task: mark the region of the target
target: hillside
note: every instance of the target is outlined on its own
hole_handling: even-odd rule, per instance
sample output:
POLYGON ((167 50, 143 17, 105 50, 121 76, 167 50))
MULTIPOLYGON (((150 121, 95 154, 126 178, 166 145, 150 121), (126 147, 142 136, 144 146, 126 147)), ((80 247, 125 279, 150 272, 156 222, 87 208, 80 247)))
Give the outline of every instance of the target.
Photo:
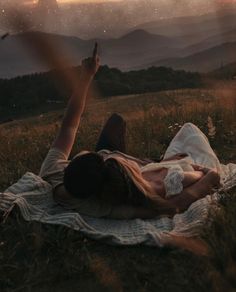
POLYGON ((199 16, 183 17, 164 19, 158 21, 154 21, 142 24, 133 29, 143 29, 151 33, 155 34, 159 34, 171 37, 179 37, 184 45, 188 45, 198 43, 211 36, 218 34, 219 32, 222 33, 235 29, 236 25, 236 10, 224 10, 220 13, 211 13, 199 16))
MULTIPOLYGON (((133 70, 146 68, 150 66, 170 66, 174 68, 194 71, 199 70, 202 72, 210 71, 218 68, 222 64, 233 63, 236 59, 232 57, 227 44, 236 42, 236 10, 228 11, 228 10, 218 14, 209 14, 192 17, 184 17, 168 19, 164 19, 157 21, 143 24, 133 28, 129 32, 118 38, 103 39, 101 38, 86 40, 77 37, 34 32, 35 35, 41 35, 52 40, 56 47, 60 49, 62 56, 68 56, 72 65, 76 66, 80 64, 81 60, 90 54, 95 41, 98 41, 99 45, 102 64, 117 68, 123 71, 133 70), (210 53, 214 54, 208 58, 210 53), (226 55, 230 52, 230 56, 226 55)), ((50 69, 37 59, 29 49, 23 46, 22 41, 24 34, 12 35, 0 43, 0 78, 11 78, 28 74, 48 71, 50 69)))
POLYGON ((224 79, 230 79, 228 80, 236 79, 236 62, 233 62, 233 63, 222 66, 218 69, 211 72, 210 73, 211 76, 215 78, 224 79))
POLYGON ((234 42, 236 41, 236 29, 235 29, 224 32, 219 32, 215 35, 213 35, 207 38, 202 41, 186 47, 183 50, 184 54, 189 55, 203 51, 221 45, 225 43, 234 42))
POLYGON ((165 66, 170 67, 176 69, 182 69, 187 71, 208 72, 218 68, 225 64, 229 64, 236 61, 236 56, 235 54, 236 50, 236 41, 231 43, 226 43, 212 48, 192 55, 182 58, 172 58, 159 61, 149 64, 147 64, 147 67, 151 65, 156 66, 165 66))
MULTIPOLYGON (((0 212, 1 222, 0 274, 1 292, 26 291, 42 292, 55 291, 60 292, 77 291, 100 292, 124 292, 128 291, 159 292, 171 291, 180 292, 235 291, 236 266, 235 251, 236 239, 235 232, 236 220, 235 216, 236 202, 236 189, 223 193, 216 212, 211 213, 206 225, 201 228, 201 238, 181 238, 173 245, 163 248, 139 245, 135 246, 122 246, 108 245, 100 241, 87 239, 78 231, 74 231, 66 226, 60 226, 53 224, 42 224, 38 222, 26 222, 15 208, 5 216, 0 212)), ((222 162, 236 162, 235 107, 235 94, 230 96, 228 90, 181 90, 121 97, 100 101, 94 101, 88 105, 82 119, 79 134, 79 146, 76 141, 73 154, 85 149, 93 150, 104 122, 113 111, 119 112, 127 121, 127 153, 139 157, 159 158, 164 152, 174 135, 186 121, 195 123, 208 137, 207 119, 209 115, 212 117, 217 133, 211 140, 211 144, 222 162)), ((0 143, 0 163, 0 190, 2 191, 15 182, 24 174, 29 171, 37 174, 55 136, 62 119, 62 111, 0 125, 2 143, 0 143)))
MULTIPOLYGON (((116 67, 120 69, 126 70, 134 68, 134 66, 140 63, 140 58, 146 63, 157 59, 161 59, 173 56, 178 56, 178 43, 172 39, 164 36, 151 34, 142 30, 137 30, 117 39, 101 40, 103 39, 96 40, 99 43, 101 59, 103 64, 107 64, 111 67, 116 67)), ((49 69, 41 63, 35 57, 22 43, 23 35, 14 35, 7 38, 1 43, 0 50, 0 78, 11 78, 20 75, 24 75, 39 72, 47 71, 49 69)), ((81 59, 86 57, 91 53, 91 49, 94 45, 95 39, 90 41, 80 39, 76 37, 70 37, 59 35, 47 34, 43 34, 44 37, 49 38, 61 51, 63 55, 69 56, 73 65, 78 65, 81 61, 81 59)), ((35 32, 35 35, 43 33, 35 32)))
MULTIPOLYGON (((71 93, 69 89, 65 89, 62 83, 55 80, 55 72, 53 71, 48 73, 44 73, 15 78, 10 80, 0 80, 0 90, 1 94, 0 105, 0 121, 19 116, 31 114, 36 112, 45 111, 62 107, 66 99, 67 100, 71 93)), ((188 73, 184 71, 175 71, 169 68, 162 67, 158 68, 153 67, 148 69, 139 71, 123 72, 117 69, 105 66, 101 66, 97 74, 94 84, 94 89, 90 94, 97 97, 106 97, 138 93, 151 92, 181 88, 194 88, 202 86, 201 76, 196 73, 188 73)), ((79 67, 78 69, 78 79, 79 77, 79 67)))

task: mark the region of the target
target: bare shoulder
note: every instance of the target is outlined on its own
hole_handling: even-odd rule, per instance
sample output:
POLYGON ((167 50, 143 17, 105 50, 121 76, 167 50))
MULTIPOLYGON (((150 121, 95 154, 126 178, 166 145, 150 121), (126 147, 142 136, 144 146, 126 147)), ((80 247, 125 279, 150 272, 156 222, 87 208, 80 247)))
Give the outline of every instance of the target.
POLYGON ((53 193, 53 199, 57 202, 69 200, 72 198, 71 196, 66 190, 63 184, 60 185, 54 188, 53 193))

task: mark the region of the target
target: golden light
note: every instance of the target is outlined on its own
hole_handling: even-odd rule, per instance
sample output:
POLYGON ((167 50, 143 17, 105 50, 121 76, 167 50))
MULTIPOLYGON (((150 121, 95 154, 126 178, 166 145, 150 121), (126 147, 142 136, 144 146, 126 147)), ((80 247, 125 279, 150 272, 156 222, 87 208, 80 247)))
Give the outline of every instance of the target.
MULTIPOLYGON (((58 3, 64 4, 69 3, 67 4, 72 3, 79 3, 77 4, 82 3, 80 4, 85 3, 95 3, 112 2, 120 2, 120 0, 57 0, 58 3)), ((32 5, 37 4, 38 0, 25 0, 21 3, 23 3, 23 5, 32 5)))

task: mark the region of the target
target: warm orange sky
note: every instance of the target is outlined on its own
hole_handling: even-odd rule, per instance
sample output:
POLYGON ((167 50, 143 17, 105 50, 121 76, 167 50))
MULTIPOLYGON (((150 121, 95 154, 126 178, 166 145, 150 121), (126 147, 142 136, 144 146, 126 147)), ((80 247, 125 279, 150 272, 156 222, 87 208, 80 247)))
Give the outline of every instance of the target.
MULTIPOLYGON (((131 0, 57 0, 58 3, 89 3, 114 2, 131 2, 131 0)), ((206 2, 211 2, 211 3, 216 5, 221 4, 221 5, 224 4, 236 3, 236 0, 206 0, 206 2)), ((34 4, 38 2, 38 0, 22 0, 22 3, 27 4, 34 4)), ((157 2, 157 4, 159 4, 158 2, 163 2, 163 0, 162 1, 156 0, 157 2)), ((171 1, 167 0, 166 2, 173 2, 175 1, 171 1)), ((183 1, 179 0, 179 4, 181 4, 181 2, 183 1)), ((192 1, 193 2, 195 2, 196 1, 192 1)), ((201 0, 200 2, 202 2, 201 0)))
MULTIPOLYGON (((98 2, 113 2, 122 1, 120 0, 57 0, 58 3, 68 3, 75 2, 79 3, 98 2)), ((215 0, 216 3, 232 3, 236 2, 236 0, 215 0)), ((36 3, 38 1, 36 0, 27 0, 24 2, 32 2, 36 3)), ((212 2, 214 2, 213 0, 212 2)))
MULTIPOLYGON (((69 3, 74 2, 80 3, 84 2, 86 3, 87 2, 109 2, 106 0, 58 0, 58 3, 66 3, 67 1, 67 3, 71 2, 69 3)), ((108 1, 113 2, 119 1, 121 0, 110 0, 108 1)))
MULTIPOLYGON (((58 3, 89 3, 94 2, 98 3, 101 2, 116 2, 121 0, 57 0, 58 3)), ((29 3, 37 3, 37 0, 26 0, 22 2, 29 3)))

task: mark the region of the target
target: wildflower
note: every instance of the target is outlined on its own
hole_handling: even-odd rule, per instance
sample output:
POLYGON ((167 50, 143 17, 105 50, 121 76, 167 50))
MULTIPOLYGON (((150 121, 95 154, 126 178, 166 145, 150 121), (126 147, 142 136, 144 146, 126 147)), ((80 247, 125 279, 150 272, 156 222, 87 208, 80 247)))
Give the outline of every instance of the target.
POLYGON ((216 134, 216 129, 214 125, 211 117, 209 116, 208 115, 207 123, 208 131, 208 135, 210 138, 214 138, 216 134))

